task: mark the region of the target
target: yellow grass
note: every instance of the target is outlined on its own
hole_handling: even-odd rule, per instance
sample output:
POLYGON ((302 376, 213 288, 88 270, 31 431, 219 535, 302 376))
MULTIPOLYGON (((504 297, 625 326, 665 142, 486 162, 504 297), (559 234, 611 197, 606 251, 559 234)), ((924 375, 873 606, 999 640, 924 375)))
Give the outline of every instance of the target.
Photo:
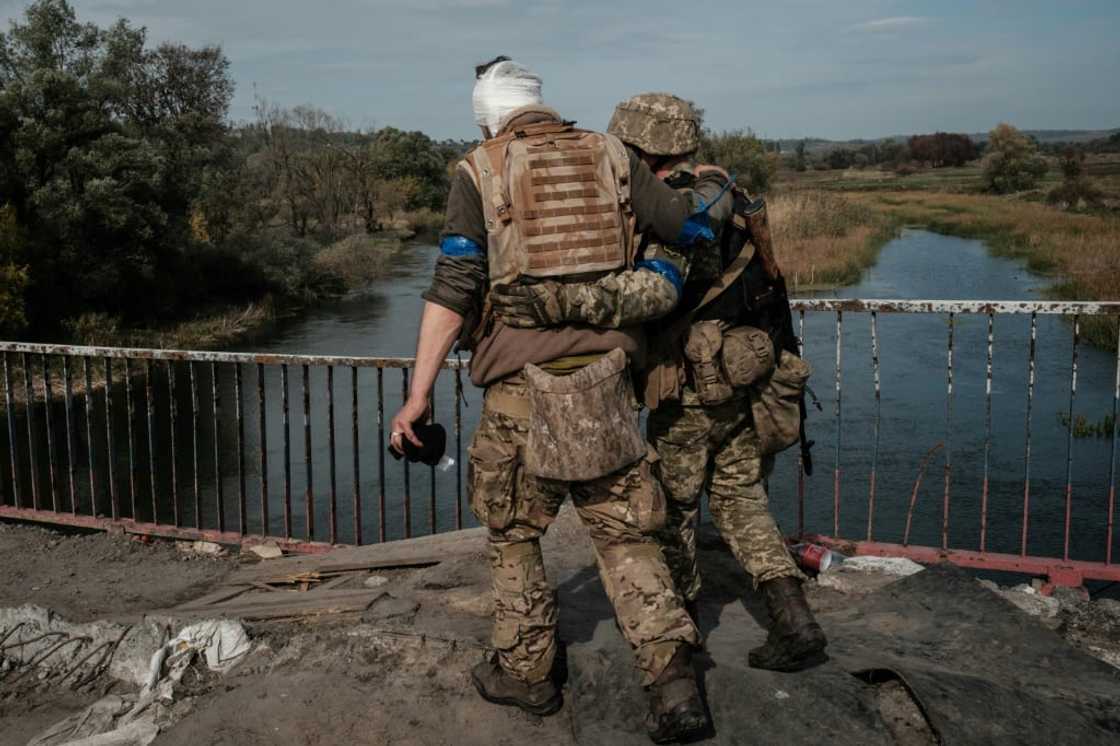
POLYGON ((811 191, 781 193, 768 200, 769 215, 777 258, 792 291, 851 283, 858 279, 862 270, 874 263, 879 248, 893 233, 891 221, 880 214, 842 195, 811 191))

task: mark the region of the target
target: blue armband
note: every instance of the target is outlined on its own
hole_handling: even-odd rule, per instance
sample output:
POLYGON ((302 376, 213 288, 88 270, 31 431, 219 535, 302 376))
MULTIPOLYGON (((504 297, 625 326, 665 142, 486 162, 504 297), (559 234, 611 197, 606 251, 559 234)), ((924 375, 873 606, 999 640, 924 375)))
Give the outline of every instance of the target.
POLYGON ((679 299, 683 292, 684 281, 677 267, 667 260, 661 259, 653 259, 649 260, 642 260, 636 263, 636 268, 640 270, 652 271, 668 280, 675 288, 679 299))
POLYGON ((692 215, 685 221, 680 232, 673 243, 679 246, 690 246, 699 240, 714 241, 715 235, 710 226, 709 216, 705 210, 692 215))
POLYGON ((481 258, 485 256, 485 252, 481 246, 472 240, 460 235, 450 235, 443 238, 440 243, 440 251, 445 256, 453 258, 481 258))

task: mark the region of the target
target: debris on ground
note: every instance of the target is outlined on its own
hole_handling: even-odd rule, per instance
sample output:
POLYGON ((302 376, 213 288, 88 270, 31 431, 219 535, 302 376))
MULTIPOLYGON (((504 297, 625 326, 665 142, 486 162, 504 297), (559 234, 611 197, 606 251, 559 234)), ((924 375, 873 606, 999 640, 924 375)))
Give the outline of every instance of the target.
POLYGON ((217 543, 206 541, 180 541, 176 543, 176 548, 182 553, 188 555, 197 555, 218 557, 226 554, 226 549, 217 543))
POLYGON ((899 579, 923 571, 923 566, 906 558, 866 556, 854 556, 846 559, 841 563, 832 565, 817 577, 817 581, 820 586, 844 593, 869 593, 899 579))
POLYGON ((275 559, 283 556, 283 551, 275 542, 267 542, 266 543, 254 544, 246 548, 244 551, 257 557, 263 560, 275 559))
POLYGON ((124 691, 107 693, 80 711, 58 721, 30 739, 29 746, 59 746, 78 743, 148 746, 160 732, 190 711, 178 705, 180 685, 193 667, 204 665, 208 673, 219 676, 229 672, 248 655, 251 645, 242 624, 229 620, 209 620, 185 626, 172 635, 173 621, 150 618, 139 624, 128 625, 109 622, 71 623, 42 607, 26 606, 15 609, 0 609, 0 696, 16 702, 35 691, 93 691, 120 688, 124 691))
MULTIPOLYGON (((484 746, 530 742, 536 746, 648 744, 642 724, 647 706, 629 649, 617 630, 589 542, 574 512, 566 507, 542 541, 549 575, 560 599, 558 680, 564 681, 564 707, 556 716, 543 719, 482 701, 470 685, 469 668, 490 654, 492 605, 485 530, 474 530, 416 540, 243 565, 180 605, 161 607, 142 622, 158 631, 149 644, 135 645, 129 680, 73 692, 50 677, 29 691, 0 686, 0 734, 18 733, 18 744, 38 735, 41 746, 57 746, 79 733, 74 724, 95 722, 129 746, 146 743, 156 725, 159 746, 273 746, 284 743, 406 744, 484 746), (244 613, 245 627, 229 628, 244 613)), ((847 592, 814 581, 807 585, 809 600, 830 640, 828 662, 795 675, 751 669, 745 652, 766 640, 766 610, 751 581, 718 539, 703 533, 698 539, 703 586, 697 609, 706 649, 695 658, 715 728, 705 744, 769 743, 819 744, 824 733, 830 742, 913 746, 969 742, 1075 742, 1082 746, 1113 743, 1120 734, 1118 673, 1091 650, 1120 634, 1120 602, 1089 601, 1080 593, 1058 594, 1060 628, 1056 632, 1003 597, 1036 590, 985 588, 959 569, 938 565, 919 572, 904 564, 855 561, 841 576, 870 578, 881 587, 847 592)), ((83 626, 72 634, 94 636, 83 626)))
POLYGON ((133 618, 140 612, 171 607, 202 594, 237 567, 236 560, 228 556, 181 554, 173 543, 120 534, 58 531, 31 525, 0 522, 0 565, 3 569, 3 581, 0 585, 0 607, 17 607, 28 603, 50 608, 71 622, 133 618))

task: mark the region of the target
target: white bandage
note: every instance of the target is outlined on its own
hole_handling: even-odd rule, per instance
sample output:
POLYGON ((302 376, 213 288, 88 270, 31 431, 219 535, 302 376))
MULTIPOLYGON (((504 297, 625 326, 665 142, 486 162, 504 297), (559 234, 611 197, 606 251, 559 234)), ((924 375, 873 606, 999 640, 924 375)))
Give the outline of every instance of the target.
POLYGON ((493 65, 477 79, 472 96, 476 124, 487 128, 492 135, 496 134, 502 121, 513 111, 525 106, 542 104, 541 90, 542 80, 538 75, 516 62, 507 60, 493 65))

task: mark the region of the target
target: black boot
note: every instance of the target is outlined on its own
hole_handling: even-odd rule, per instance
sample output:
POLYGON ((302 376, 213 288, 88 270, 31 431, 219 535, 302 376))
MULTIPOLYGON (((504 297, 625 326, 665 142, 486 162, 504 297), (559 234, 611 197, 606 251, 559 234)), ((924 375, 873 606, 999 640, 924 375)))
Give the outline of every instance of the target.
POLYGON ((516 706, 528 713, 544 717, 556 713, 562 707, 562 695, 550 678, 534 684, 528 684, 512 677, 502 669, 495 656, 478 664, 471 670, 471 678, 480 695, 493 704, 516 706))
POLYGON ((650 710, 647 719, 647 730, 652 742, 659 744, 670 743, 698 735, 708 728, 708 720, 697 686, 695 673, 691 661, 691 648, 686 644, 681 644, 667 667, 649 688, 650 710))
POLYGON ((800 580, 792 577, 783 577, 763 583, 761 588, 768 607, 771 623, 766 644, 749 651, 749 665, 756 668, 788 672, 800 670, 821 662, 826 659, 824 652, 827 642, 824 632, 815 620, 806 600, 800 580))

